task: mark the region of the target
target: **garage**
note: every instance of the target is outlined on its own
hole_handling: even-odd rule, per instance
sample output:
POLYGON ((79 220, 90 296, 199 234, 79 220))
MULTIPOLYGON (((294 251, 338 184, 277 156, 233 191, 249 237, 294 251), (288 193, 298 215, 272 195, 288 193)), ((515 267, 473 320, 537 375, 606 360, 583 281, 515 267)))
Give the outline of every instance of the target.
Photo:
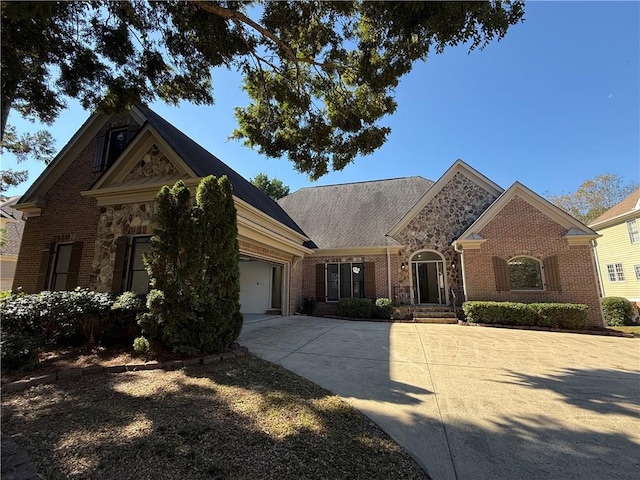
POLYGON ((267 313, 280 315, 282 311, 283 297, 284 265, 246 256, 240 256, 240 294, 241 314, 263 314, 267 313))

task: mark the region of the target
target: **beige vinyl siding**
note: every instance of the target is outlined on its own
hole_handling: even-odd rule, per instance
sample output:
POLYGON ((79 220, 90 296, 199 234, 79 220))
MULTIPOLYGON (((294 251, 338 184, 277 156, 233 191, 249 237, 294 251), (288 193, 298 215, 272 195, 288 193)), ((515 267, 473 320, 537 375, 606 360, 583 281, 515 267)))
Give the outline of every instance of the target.
MULTIPOLYGON (((629 236, 626 220, 620 224, 599 230, 599 234, 603 235, 598 241, 597 249, 604 293, 605 296, 622 296, 634 301, 640 301, 640 281, 636 277, 634 266, 640 264, 640 243, 631 244, 629 236), (625 278, 625 282, 611 282, 607 270, 607 265, 622 263, 625 278)), ((640 213, 637 218, 640 228, 640 213)))

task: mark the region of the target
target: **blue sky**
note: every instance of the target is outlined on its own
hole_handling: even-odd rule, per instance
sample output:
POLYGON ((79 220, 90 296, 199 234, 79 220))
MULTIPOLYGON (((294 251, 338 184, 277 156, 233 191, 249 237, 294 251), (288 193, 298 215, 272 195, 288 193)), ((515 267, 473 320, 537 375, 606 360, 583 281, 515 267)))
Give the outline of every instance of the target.
MULTIPOLYGON (((505 189, 517 180, 541 194, 574 191, 584 180, 602 173, 616 173, 631 181, 640 181, 640 2, 527 2, 524 22, 511 28, 504 40, 492 43, 483 51, 468 52, 464 47, 450 49, 441 55, 433 55, 404 78, 396 91, 398 110, 383 122, 393 129, 386 144, 372 155, 360 158, 340 172, 332 172, 314 183, 295 170, 287 159, 267 159, 228 138, 235 125, 233 107, 246 104, 239 77, 233 73, 223 72, 214 78, 215 106, 198 107, 185 103, 178 108, 156 103, 150 107, 248 179, 261 172, 280 179, 294 191, 303 187, 419 175, 434 181, 459 157, 505 189)), ((50 128, 60 150, 89 115, 77 103, 69 102, 69 107, 50 128)), ((8 195, 22 194, 44 169, 44 165, 27 161, 16 166, 31 171, 27 182, 8 191, 8 195)), ((42 127, 23 120, 12 113, 8 121, 22 131, 33 131, 42 127)), ((3 168, 16 168, 9 155, 3 155, 3 168)))

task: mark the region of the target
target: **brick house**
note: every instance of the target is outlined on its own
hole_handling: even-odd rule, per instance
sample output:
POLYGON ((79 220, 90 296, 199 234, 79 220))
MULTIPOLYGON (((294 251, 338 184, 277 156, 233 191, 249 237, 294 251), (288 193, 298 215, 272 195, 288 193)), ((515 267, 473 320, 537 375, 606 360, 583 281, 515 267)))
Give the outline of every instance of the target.
POLYGON ((286 315, 297 312, 306 296, 318 299, 318 313, 335 312, 339 297, 390 297, 398 304, 450 305, 463 299, 572 302, 588 304, 591 324, 602 325, 592 245, 599 235, 517 182, 506 191, 459 159, 435 183, 420 176, 301 189, 276 203, 210 153, 145 106, 133 108, 128 115, 92 115, 15 206, 28 217, 13 285, 28 292, 84 286, 101 291, 145 290, 149 286, 141 259, 151 233, 155 195, 161 186, 181 179, 193 189, 205 175, 228 176, 234 189, 241 260, 241 301, 243 313, 277 312, 286 315))

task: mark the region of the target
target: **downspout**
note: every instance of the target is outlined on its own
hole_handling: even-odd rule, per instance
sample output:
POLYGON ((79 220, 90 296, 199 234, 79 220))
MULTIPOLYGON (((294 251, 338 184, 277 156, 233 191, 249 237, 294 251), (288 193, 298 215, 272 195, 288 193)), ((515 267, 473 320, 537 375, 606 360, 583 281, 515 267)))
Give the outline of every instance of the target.
MULTIPOLYGON (((594 273, 598 284, 598 290, 600 297, 604 297, 604 293, 602 280, 601 273, 597 251, 597 240, 591 240, 591 252, 592 260, 595 265, 594 273)), ((603 323, 602 326, 604 326, 604 312, 602 306, 602 302, 598 302, 600 309, 600 317, 603 323)))
POLYGON ((453 245, 455 251, 460 254, 461 264, 462 275, 463 287, 464 300, 466 301, 468 300, 467 287, 466 274, 464 258, 464 252, 463 248, 459 247, 457 240, 453 245))
POLYGON ((598 255, 597 252, 597 240, 591 240, 591 246, 592 260, 595 265, 595 270, 597 277, 598 285, 598 289, 600 297, 604 297, 603 281, 602 277, 602 273, 600 268, 598 255))
POLYGON ((386 247, 387 263, 387 268, 388 294, 388 298, 393 301, 392 295, 391 276, 391 262, 390 251, 389 247, 386 247))

